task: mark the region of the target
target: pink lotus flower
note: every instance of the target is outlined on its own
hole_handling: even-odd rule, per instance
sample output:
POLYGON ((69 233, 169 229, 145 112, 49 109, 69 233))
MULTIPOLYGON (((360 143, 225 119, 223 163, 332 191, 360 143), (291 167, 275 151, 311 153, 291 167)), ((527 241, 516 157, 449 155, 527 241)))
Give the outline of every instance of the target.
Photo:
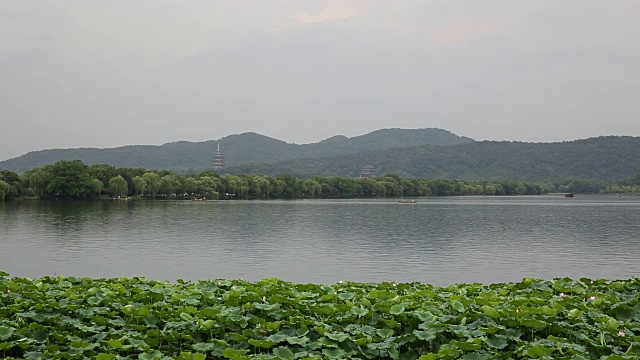
POLYGON ((592 301, 593 301, 597 298, 595 296, 591 296, 590 299, 592 301))
POLYGON ((520 313, 520 309, 518 307, 516 310, 517 313, 520 313))
POLYGON ((9 289, 8 288, 7 293, 10 293, 12 291, 9 289))
POLYGON ((562 298, 563 297, 564 297, 568 296, 562 292, 558 295, 562 298))
POLYGON ((619 330, 618 335, 622 337, 626 336, 626 333, 624 331, 620 331, 619 330))

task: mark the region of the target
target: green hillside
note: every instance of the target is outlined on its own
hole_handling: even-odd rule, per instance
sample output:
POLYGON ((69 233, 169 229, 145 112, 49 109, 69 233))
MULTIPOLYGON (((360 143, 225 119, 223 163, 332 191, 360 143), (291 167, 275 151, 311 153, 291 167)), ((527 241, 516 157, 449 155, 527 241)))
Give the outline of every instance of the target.
POLYGON ((473 142, 450 146, 427 145, 401 148, 393 148, 349 155, 277 162, 272 164, 252 164, 226 169, 231 173, 255 174, 260 173, 275 176, 286 173, 302 177, 310 177, 316 175, 356 176, 361 166, 368 164, 376 166, 379 175, 391 173, 409 177, 472 180, 489 180, 493 179, 518 180, 586 179, 613 180, 632 176, 640 171, 640 137, 626 137, 608 136, 567 142, 551 143, 498 142, 494 141, 473 142))
POLYGON ((216 141, 194 142, 179 141, 158 146, 146 145, 135 145, 105 149, 89 148, 44 150, 31 152, 19 157, 0 162, 0 170, 9 170, 20 173, 62 160, 80 160, 87 164, 108 164, 118 167, 141 167, 149 169, 167 169, 180 172, 192 170, 202 170, 210 168, 215 147, 218 142, 225 156, 225 164, 230 167, 253 163, 262 163, 296 159, 343 155, 398 147, 430 144, 447 145, 473 142, 472 139, 458 136, 448 131, 439 129, 383 129, 368 134, 350 138, 342 136, 335 136, 317 143, 300 145, 288 143, 255 133, 247 133, 228 136, 216 141))

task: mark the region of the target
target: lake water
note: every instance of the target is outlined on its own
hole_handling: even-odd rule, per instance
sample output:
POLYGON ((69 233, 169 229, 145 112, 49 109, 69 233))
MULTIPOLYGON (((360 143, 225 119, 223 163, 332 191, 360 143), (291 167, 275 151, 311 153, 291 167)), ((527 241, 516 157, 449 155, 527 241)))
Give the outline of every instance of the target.
POLYGON ((518 281, 525 277, 553 278, 558 277, 627 278, 640 275, 640 197, 607 195, 581 196, 566 200, 562 195, 512 197, 472 197, 420 198, 417 204, 400 204, 397 199, 351 200, 251 201, 146 201, 132 202, 98 201, 89 202, 33 201, 0 203, 0 269, 14 276, 69 275, 95 277, 143 276, 160 280, 227 278, 257 279, 276 277, 295 282, 331 283, 341 280, 362 281, 418 281, 441 285, 459 282, 495 282, 518 281))

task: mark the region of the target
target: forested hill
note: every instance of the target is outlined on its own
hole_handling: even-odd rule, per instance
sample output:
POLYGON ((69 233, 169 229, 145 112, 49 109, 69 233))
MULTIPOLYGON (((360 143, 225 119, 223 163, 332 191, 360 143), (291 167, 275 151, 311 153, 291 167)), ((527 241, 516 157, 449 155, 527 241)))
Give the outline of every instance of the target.
POLYGON ((640 172, 640 137, 626 137, 608 136, 567 142, 551 143, 498 142, 494 141, 473 142, 450 146, 419 146, 390 149, 341 156, 285 161, 269 164, 246 165, 227 169, 231 173, 255 174, 260 173, 275 176, 286 173, 301 177, 309 177, 315 175, 357 176, 360 166, 370 164, 376 167, 379 175, 392 173, 408 177, 471 180, 550 180, 573 179, 615 180, 625 177, 630 177, 640 172))
POLYGON ((255 133, 247 133, 225 137, 219 140, 200 142, 173 142, 158 146, 148 145, 135 145, 105 149, 89 148, 44 150, 31 152, 19 157, 0 162, 0 170, 9 170, 20 173, 62 160, 80 160, 87 164, 108 164, 118 167, 141 167, 149 169, 166 169, 174 171, 204 170, 211 167, 213 154, 218 142, 225 157, 225 164, 230 167, 252 163, 268 163, 286 160, 344 155, 383 149, 429 144, 438 145, 448 145, 473 142, 470 138, 458 136, 446 130, 429 128, 431 129, 385 129, 350 138, 343 136, 335 136, 317 143, 300 145, 288 143, 255 133))

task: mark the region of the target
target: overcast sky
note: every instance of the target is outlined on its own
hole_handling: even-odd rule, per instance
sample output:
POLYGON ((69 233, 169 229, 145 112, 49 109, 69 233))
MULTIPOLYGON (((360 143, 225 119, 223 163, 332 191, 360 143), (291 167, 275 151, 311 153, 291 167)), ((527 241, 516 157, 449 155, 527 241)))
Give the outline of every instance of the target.
POLYGON ((132 144, 158 144, 180 140, 201 141, 251 131, 294 143, 314 142, 336 134, 354 136, 389 127, 414 128, 437 127, 479 140, 557 141, 603 135, 640 135, 640 0, 229 0, 175 1, 147 0, 0 0, 0 160, 45 148, 110 147, 132 144))

